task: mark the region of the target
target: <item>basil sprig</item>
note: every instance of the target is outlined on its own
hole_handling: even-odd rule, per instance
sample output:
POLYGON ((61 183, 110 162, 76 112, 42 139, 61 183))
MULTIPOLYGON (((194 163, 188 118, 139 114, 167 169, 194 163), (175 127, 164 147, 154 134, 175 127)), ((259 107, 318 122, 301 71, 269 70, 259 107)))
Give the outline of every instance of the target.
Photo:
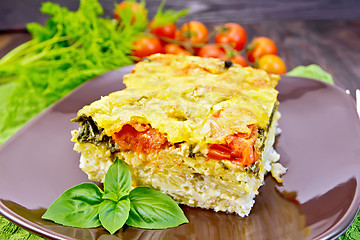
POLYGON ((121 228, 125 223, 130 226, 139 228, 152 229, 162 229, 175 227, 188 221, 178 204, 167 195, 148 187, 138 187, 131 190, 131 175, 126 165, 120 159, 116 159, 109 169, 105 176, 104 187, 104 192, 95 183, 82 183, 67 190, 57 199, 53 202, 41 218, 55 221, 53 222, 67 226, 83 228, 92 228, 102 226, 112 234, 121 228))

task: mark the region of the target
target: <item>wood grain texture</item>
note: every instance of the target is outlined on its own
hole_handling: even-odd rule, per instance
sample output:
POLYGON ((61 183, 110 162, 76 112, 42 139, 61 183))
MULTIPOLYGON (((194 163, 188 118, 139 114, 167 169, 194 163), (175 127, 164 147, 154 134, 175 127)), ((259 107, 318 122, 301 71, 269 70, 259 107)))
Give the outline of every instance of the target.
MULTIPOLYGON (((220 22, 232 21, 244 23, 261 23, 265 21, 278 20, 342 19, 360 19, 360 1, 356 0, 258 0, 167 0, 164 8, 177 9, 190 8, 190 13, 186 19, 193 19, 202 21, 208 24, 214 24, 220 22)), ((25 25, 29 22, 33 21, 45 23, 47 16, 40 13, 39 10, 41 3, 47 0, 34 0, 30 1, 22 0, 14 0, 8 1, 2 0, 0 10, 0 31, 12 29, 25 29, 25 25)), ((103 7, 105 16, 112 16, 113 8, 115 2, 120 2, 120 0, 99 0, 103 7)), ((79 0, 49 0, 52 2, 58 3, 72 10, 76 10, 79 5, 79 0)), ((146 0, 146 4, 149 11, 149 16, 152 17, 155 13, 157 8, 162 0, 146 0)))
MULTIPOLYGON (((221 1, 215 0, 168 0, 164 8, 179 10, 185 8, 190 8, 190 13, 177 24, 180 25, 189 20, 198 20, 203 22, 210 28, 218 24, 229 22, 236 22, 242 24, 248 33, 248 42, 255 36, 268 36, 277 43, 279 50, 279 55, 285 60, 288 70, 300 65, 317 64, 333 75, 335 83, 342 88, 347 89, 355 96, 355 90, 360 88, 360 70, 358 66, 360 62, 360 0, 346 0, 342 1, 330 0, 308 0, 298 1, 276 0, 259 0, 255 1, 249 0, 225 0, 221 1)), ((42 0, 35 0, 30 2, 22 0, 14 0, 12 1, 4 1, 0 10, 0 30, 4 32, 23 29, 28 21, 45 22, 47 16, 40 13, 39 8, 42 0)), ((0 51, 0 57, 12 48, 29 39, 27 33, 11 33, 12 40, 9 42, 9 33, 0 35, 3 39, 0 51)), ((112 16, 114 0, 100 0, 106 16, 112 16)), ((150 19, 155 13, 161 0, 146 0, 150 19)), ((73 10, 77 9, 79 1, 71 0, 53 0, 73 10)))
POLYGON ((355 90, 360 87, 360 70, 359 66, 360 60, 360 20, 315 20, 297 21, 296 20, 283 22, 279 21, 274 21, 257 24, 243 24, 250 37, 261 35, 267 36, 274 40, 277 44, 279 49, 279 55, 285 60, 288 70, 300 65, 318 64, 325 70, 332 74, 337 85, 345 89, 349 89, 353 96, 355 96, 355 90))

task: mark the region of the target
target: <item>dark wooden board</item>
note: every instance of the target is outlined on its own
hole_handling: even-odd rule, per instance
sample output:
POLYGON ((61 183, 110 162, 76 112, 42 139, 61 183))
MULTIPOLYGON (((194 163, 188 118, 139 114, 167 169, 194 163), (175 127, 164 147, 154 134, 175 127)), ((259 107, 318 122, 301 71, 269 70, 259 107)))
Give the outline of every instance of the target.
MULTIPOLYGON (((356 0, 337 1, 329 0, 307 0, 301 1, 271 0, 259 0, 255 1, 249 0, 226 0, 222 1, 208 0, 194 0, 190 1, 174 0, 168 0, 164 8, 177 9, 190 8, 189 14, 178 23, 179 26, 187 20, 198 20, 203 22, 210 28, 218 24, 229 22, 236 22, 242 24, 248 33, 248 42, 253 37, 262 35, 270 37, 277 43, 279 50, 279 55, 286 61, 288 71, 299 65, 317 64, 333 75, 336 84, 345 89, 349 89, 354 97, 355 90, 360 88, 360 71, 358 67, 360 60, 360 1, 356 0)), ((29 1, 21 0, 3 1, 0 10, 0 31, 4 32, 0 36, 0 57, 20 43, 29 39, 28 35, 22 32, 25 28, 26 23, 34 21, 44 23, 48 17, 40 13, 39 9, 42 1, 38 0, 29 1)), ((103 7, 105 16, 111 17, 115 0, 100 0, 103 7)), ((155 13, 161 0, 146 0, 150 19, 155 13)), ((58 2, 72 10, 78 9, 79 1, 71 0, 56 0, 52 2, 58 2)))
MULTIPOLYGON (((247 23, 259 23, 264 21, 277 20, 300 20, 323 19, 358 19, 360 16, 360 2, 357 0, 342 0, 338 1, 330 0, 295 0, 290 1, 284 0, 206 0, 167 0, 165 7, 176 10, 186 8, 191 9, 188 17, 184 19, 195 19, 210 24, 221 22, 232 21, 247 23)), ((46 16, 41 14, 39 10, 41 3, 47 0, 12 0, 10 1, 2 0, 0 10, 0 31, 18 29, 25 29, 26 24, 33 21, 40 22, 45 22, 46 16)), ((103 7, 105 16, 112 16, 113 9, 115 2, 120 2, 120 0, 99 0, 103 7)), ((79 3, 77 0, 51 0, 49 1, 58 3, 72 10, 77 10, 79 3)), ((146 0, 147 6, 149 10, 149 16, 153 16, 162 0, 146 0)))

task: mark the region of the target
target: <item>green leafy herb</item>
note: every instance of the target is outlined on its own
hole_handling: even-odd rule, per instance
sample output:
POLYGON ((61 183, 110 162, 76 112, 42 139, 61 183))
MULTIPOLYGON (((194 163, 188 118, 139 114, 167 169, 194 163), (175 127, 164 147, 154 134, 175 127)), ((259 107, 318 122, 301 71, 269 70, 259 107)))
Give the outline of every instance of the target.
POLYGON ((65 191, 60 197, 53 202, 45 213, 41 218, 52 220, 56 223, 74 227, 89 228, 97 227, 101 225, 100 221, 98 217, 99 207, 103 201, 102 197, 103 193, 98 186, 93 183, 83 183, 65 191))
POLYGON ((89 79, 111 70, 134 63, 130 55, 133 47, 132 43, 147 25, 144 21, 142 27, 138 25, 136 27, 131 25, 131 16, 125 16, 121 24, 99 16, 103 14, 103 9, 97 0, 80 0, 80 5, 78 11, 70 11, 54 3, 47 2, 42 4, 41 12, 51 15, 44 26, 37 23, 31 23, 26 26, 33 39, 21 45, 10 52, 0 60, 0 93, 6 92, 2 98, 2 106, 0 110, 0 145, 4 142, 28 121, 48 106, 67 94, 76 87, 89 79))
POLYGON ((170 9, 163 11, 164 6, 166 1, 164 0, 163 0, 158 8, 158 9, 154 17, 152 24, 153 27, 166 25, 166 24, 171 23, 175 23, 179 20, 178 19, 188 14, 189 9, 182 9, 184 10, 177 11, 170 9))
POLYGON ((102 197, 102 199, 106 200, 107 198, 107 200, 118 201, 119 199, 118 195, 117 194, 113 192, 111 192, 104 194, 102 197))
POLYGON ((146 187, 139 187, 134 189, 130 193, 129 197, 131 203, 130 214, 129 218, 126 223, 127 225, 139 228, 152 229, 161 229, 173 227, 177 226, 183 223, 188 222, 187 219, 177 204, 168 196, 162 193, 150 188, 146 187))
POLYGON ((146 29, 148 22, 148 17, 147 19, 148 12, 146 8, 146 4, 144 0, 141 0, 139 3, 135 0, 124 0, 126 1, 122 1, 118 4, 119 3, 114 3, 115 10, 114 11, 115 15, 115 19, 121 24, 131 25, 134 28, 140 31, 144 31, 146 29))
POLYGON ((99 211, 99 217, 102 224, 111 234, 115 233, 118 230, 124 225, 129 216, 130 207, 130 203, 129 198, 125 198, 124 200, 116 201, 118 202, 107 200, 103 201, 100 206, 99 211))
POLYGON ((117 158, 110 167, 105 177, 104 188, 104 193, 95 183, 83 183, 67 190, 57 199, 53 202, 42 217, 60 224, 73 227, 88 228, 97 227, 101 225, 112 234, 121 228, 125 223, 130 226, 149 229, 163 229, 177 226, 188 221, 181 209, 170 197, 162 193, 147 187, 137 187, 130 191, 131 187, 131 175, 126 164, 117 158))
POLYGON ((117 197, 117 201, 118 200, 123 196, 128 195, 131 189, 131 178, 130 171, 128 170, 126 165, 122 161, 118 161, 118 163, 114 165, 114 166, 110 168, 105 176, 104 185, 104 192, 107 194, 115 193, 117 197))
POLYGON ((326 82, 330 84, 334 84, 333 78, 332 78, 331 74, 330 74, 322 69, 321 67, 315 64, 310 64, 312 65, 304 66, 300 66, 296 67, 287 73, 286 75, 291 76, 306 77, 315 79, 326 82))

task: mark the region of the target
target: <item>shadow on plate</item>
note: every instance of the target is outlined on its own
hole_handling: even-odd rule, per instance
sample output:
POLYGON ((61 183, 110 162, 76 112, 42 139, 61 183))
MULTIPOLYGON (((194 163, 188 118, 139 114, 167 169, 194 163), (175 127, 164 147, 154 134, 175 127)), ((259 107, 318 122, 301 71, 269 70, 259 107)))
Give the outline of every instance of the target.
POLYGON ((70 238, 92 240, 98 239, 103 240, 134 239, 150 240, 154 239, 158 240, 173 239, 242 239, 246 240, 251 239, 305 239, 310 230, 306 227, 306 216, 302 214, 296 200, 292 197, 293 195, 282 196, 276 189, 277 184, 273 178, 268 176, 265 181, 265 186, 260 187, 260 194, 255 198, 256 202, 253 209, 248 217, 242 218, 235 214, 224 213, 184 206, 182 208, 190 223, 175 228, 160 230, 146 230, 134 228, 126 226, 118 231, 115 235, 110 235, 106 230, 101 227, 93 229, 82 229, 62 226, 40 218, 47 209, 42 209, 30 210, 10 201, 1 201, 5 206, 11 210, 18 213, 29 221, 38 225, 45 229, 61 235, 69 236, 70 238))

